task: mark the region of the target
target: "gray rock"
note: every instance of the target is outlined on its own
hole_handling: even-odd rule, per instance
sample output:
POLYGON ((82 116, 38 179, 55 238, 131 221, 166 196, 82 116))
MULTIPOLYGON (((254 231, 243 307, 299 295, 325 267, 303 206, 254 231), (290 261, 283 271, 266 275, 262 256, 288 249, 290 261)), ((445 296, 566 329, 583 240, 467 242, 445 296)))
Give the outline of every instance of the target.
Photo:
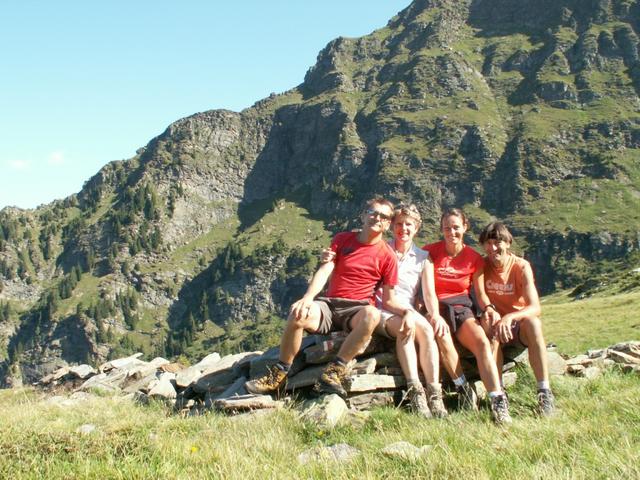
POLYGON ((382 454, 392 458, 397 458, 408 461, 415 461, 426 457, 433 447, 428 445, 417 447, 410 443, 405 441, 399 441, 385 446, 381 451, 382 454))
POLYGON ((213 402, 215 409, 229 413, 243 412, 244 411, 269 408, 280 408, 284 405, 282 402, 273 400, 272 396, 266 395, 245 395, 241 396, 237 396, 224 399, 218 399, 213 402))
POLYGON ((372 374, 375 372, 377 364, 375 358, 372 357, 356 362, 351 369, 351 374, 372 374))
POLYGON ((377 368, 388 367, 399 368, 400 366, 399 362, 395 353, 389 352, 385 352, 381 353, 377 353, 371 357, 376 360, 376 364, 377 368))
POLYGON ((325 395, 319 398, 306 401, 302 406, 301 418, 328 427, 333 427, 338 424, 348 411, 348 407, 344 400, 339 396, 335 394, 325 395))
POLYGON ((329 461, 333 462, 346 463, 352 461, 360 454, 359 450, 345 443, 341 443, 330 446, 319 447, 303 452, 298 456, 298 462, 303 465, 313 462, 325 462, 329 461))
POLYGON ((185 369, 177 373, 176 378, 176 386, 179 388, 185 388, 198 380, 202 375, 202 371, 194 366, 185 369))
POLYGON ((325 367, 325 365, 320 365, 307 368, 303 370, 297 374, 287 380, 286 390, 291 391, 305 387, 313 385, 317 380, 321 374, 325 367))
POLYGON ((191 386, 197 393, 218 392, 224 391, 230 385, 234 383, 239 376, 231 366, 223 370, 214 370, 209 373, 205 373, 196 380, 191 386))
POLYGON ((556 352, 549 352, 548 350, 547 355, 548 367, 550 375, 564 375, 567 369, 567 365, 565 360, 556 352))
POLYGON ((622 364, 631 364, 640 365, 640 358, 636 358, 635 356, 619 351, 613 349, 609 349, 608 354, 611 359, 617 363, 622 364))
POLYGON ((515 385, 518 377, 516 372, 507 372, 502 375, 503 385, 504 383, 505 388, 507 388, 511 387, 515 385))
POLYGON ((591 350, 591 349, 587 351, 587 356, 591 359, 599 358, 605 356, 606 354, 606 349, 595 349, 591 350))
POLYGON ((574 375, 581 375, 581 371, 582 373, 587 367, 581 364, 575 364, 571 365, 568 365, 567 372, 568 373, 574 375))
POLYGON ((220 361, 221 358, 219 354, 214 352, 208 355, 191 367, 202 372, 204 370, 220 361))
POLYGON ((247 377, 239 377, 237 380, 222 392, 213 396, 212 399, 213 400, 228 398, 235 396, 240 396, 248 394, 244 386, 245 382, 247 381, 247 377))
POLYGON ((172 382, 174 375, 169 373, 165 373, 160 376, 155 384, 150 388, 148 392, 148 396, 152 398, 171 399, 176 399, 177 393, 172 382))
POLYGON ((598 367, 594 366, 591 366, 586 368, 578 374, 580 376, 587 379, 594 379, 602 375, 602 369, 598 367))
POLYGON ((480 380, 476 380, 478 381, 473 382, 473 387, 477 395, 478 399, 483 400, 487 399, 488 395, 488 393, 485 387, 483 382, 480 380))
POLYGON ((503 365, 503 370, 502 368, 503 373, 506 372, 507 372, 515 368, 516 364, 515 362, 508 362, 503 365))
POLYGON ((75 376, 73 377, 81 379, 85 379, 98 373, 92 366, 85 364, 76 366, 69 368, 69 374, 75 376))
POLYGON ((345 389, 349 392, 364 392, 389 389, 395 389, 406 385, 406 379, 402 376, 396 376, 372 374, 366 374, 362 375, 357 375, 350 377, 348 387, 345 389))
POLYGON ((127 367, 127 368, 136 365, 146 364, 147 363, 137 359, 144 354, 139 352, 130 356, 113 360, 101 365, 99 368, 99 372, 107 372, 114 369, 121 369, 127 367))
POLYGON ((348 401, 350 408, 360 411, 361 410, 368 410, 374 407, 385 406, 393 406, 399 403, 402 397, 402 393, 399 391, 383 391, 381 392, 374 392, 357 395, 352 396, 348 398, 348 401))
POLYGON ((567 366, 580 365, 584 365, 592 362, 591 358, 587 355, 580 355, 573 357, 566 360, 566 362, 567 366))
POLYGON ((82 425, 76 429, 76 432, 81 434, 84 435, 88 435, 94 433, 96 430, 96 426, 93 424, 84 424, 82 425))

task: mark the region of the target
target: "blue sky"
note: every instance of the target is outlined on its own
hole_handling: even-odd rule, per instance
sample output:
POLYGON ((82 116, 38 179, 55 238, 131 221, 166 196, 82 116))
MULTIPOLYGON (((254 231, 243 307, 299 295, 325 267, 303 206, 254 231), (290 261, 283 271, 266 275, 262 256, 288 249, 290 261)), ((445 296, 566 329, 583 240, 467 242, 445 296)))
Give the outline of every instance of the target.
POLYGON ((282 92, 301 83, 308 68, 314 64, 318 52, 336 36, 357 37, 384 26, 390 18, 409 4, 411 0, 324 0, 320 2, 289 0, 186 1, 180 2, 137 0, 108 2, 8 0, 0 4, 0 209, 8 205, 30 208, 79 191, 85 181, 109 161, 128 158, 175 120, 194 113, 220 107, 239 111, 273 92, 282 92))

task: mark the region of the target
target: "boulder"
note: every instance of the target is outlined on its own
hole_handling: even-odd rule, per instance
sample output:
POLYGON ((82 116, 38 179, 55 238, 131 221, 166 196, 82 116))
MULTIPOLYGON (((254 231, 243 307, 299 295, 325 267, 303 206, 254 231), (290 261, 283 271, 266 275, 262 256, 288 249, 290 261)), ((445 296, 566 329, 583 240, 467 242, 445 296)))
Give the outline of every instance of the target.
POLYGON ((373 392, 351 396, 347 399, 350 408, 360 411, 363 410, 369 410, 374 407, 387 406, 393 406, 399 404, 402 398, 402 391, 387 391, 373 392))
POLYGON ((404 376, 396 376, 372 374, 365 374, 361 375, 355 375, 350 377, 346 390, 351 393, 381 390, 394 389, 405 386, 406 382, 404 376))
POLYGON ((283 402, 275 401, 270 395, 254 395, 250 394, 248 395, 236 396, 224 399, 219 399, 214 401, 214 407, 216 410, 223 411, 227 413, 234 413, 252 410, 271 408, 280 408, 283 406, 283 402))
POLYGON ((393 458, 398 458, 407 461, 415 461, 426 457, 433 447, 428 445, 417 447, 410 443, 405 441, 399 441, 386 446, 380 451, 384 455, 393 458))
POLYGON ((301 418, 305 420, 313 422, 326 427, 333 427, 339 423, 342 418, 348 413, 348 407, 344 400, 339 396, 335 394, 330 395, 325 395, 317 399, 312 399, 303 403, 302 408, 301 418))
POLYGON ((332 462, 345 463, 352 461, 360 454, 359 450, 345 443, 342 443, 334 445, 314 448, 301 453, 298 457, 298 462, 303 465, 313 462, 322 462, 322 463, 330 461, 332 462))

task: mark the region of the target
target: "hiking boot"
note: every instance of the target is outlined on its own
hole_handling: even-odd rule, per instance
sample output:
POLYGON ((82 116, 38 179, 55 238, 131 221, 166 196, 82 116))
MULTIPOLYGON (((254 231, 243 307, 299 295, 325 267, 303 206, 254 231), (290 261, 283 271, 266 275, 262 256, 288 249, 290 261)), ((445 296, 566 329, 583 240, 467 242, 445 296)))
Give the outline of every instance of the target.
POLYGON ((538 413, 542 416, 547 417, 552 416, 555 412, 555 402, 554 397, 550 389, 540 389, 537 394, 538 406, 538 413))
POLYGON ((512 419, 509 413, 508 401, 506 396, 502 394, 491 398, 491 415, 494 422, 498 425, 512 424, 512 419))
POLYGON ((263 376, 247 382, 245 384, 245 388, 249 393, 256 394, 267 394, 283 390, 286 385, 287 373, 283 370, 274 365, 269 368, 268 373, 263 376))
POLYGON ((442 419, 447 417, 448 413, 444 405, 443 401, 442 392, 442 386, 438 383, 431 383, 427 384, 426 391, 427 402, 429 409, 434 417, 442 419))
POLYGON ((411 411, 425 418, 431 418, 432 416, 423 387, 421 385, 417 386, 414 385, 409 387, 404 396, 408 401, 408 406, 411 411))
POLYGON ((344 398, 348 397, 344 385, 347 379, 348 371, 347 366, 331 361, 323 371, 318 380, 314 386, 314 390, 316 394, 331 394, 335 393, 344 398))
POLYGON ((478 411, 478 399, 476 394, 471 385, 467 381, 463 385, 456 388, 458 396, 458 409, 463 410, 478 411))

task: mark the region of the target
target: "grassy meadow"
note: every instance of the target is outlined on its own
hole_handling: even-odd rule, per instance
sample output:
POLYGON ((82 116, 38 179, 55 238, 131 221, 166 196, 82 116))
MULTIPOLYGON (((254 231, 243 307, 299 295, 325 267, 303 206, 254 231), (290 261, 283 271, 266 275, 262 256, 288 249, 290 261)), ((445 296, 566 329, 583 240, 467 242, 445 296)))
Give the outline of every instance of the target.
MULTIPOLYGON (((256 478, 379 478, 392 479, 415 478, 577 478, 640 478, 640 404, 640 376, 612 370, 593 380, 565 377, 551 379, 559 408, 558 416, 542 420, 535 415, 535 383, 529 371, 519 370, 519 383, 509 391, 514 425, 504 429, 492 425, 486 407, 479 414, 455 412, 446 421, 426 420, 396 409, 378 408, 366 416, 356 416, 331 430, 302 421, 294 408, 230 417, 211 412, 199 417, 179 417, 162 405, 140 406, 123 397, 96 397, 67 406, 52 403, 43 393, 28 389, 0 391, 0 478, 195 478, 249 479, 256 478), (296 460, 299 454, 313 448, 345 442, 362 452, 350 463, 319 462, 302 465, 296 460), (387 445, 400 440, 433 447, 425 458, 415 462, 384 457, 379 451, 387 445), (77 432, 83 424, 93 424, 97 428, 87 435, 77 432)), ((637 315, 640 292, 570 302, 562 293, 545 299, 543 306, 547 340, 557 343, 560 352, 577 353, 629 339, 638 339, 637 315)))

